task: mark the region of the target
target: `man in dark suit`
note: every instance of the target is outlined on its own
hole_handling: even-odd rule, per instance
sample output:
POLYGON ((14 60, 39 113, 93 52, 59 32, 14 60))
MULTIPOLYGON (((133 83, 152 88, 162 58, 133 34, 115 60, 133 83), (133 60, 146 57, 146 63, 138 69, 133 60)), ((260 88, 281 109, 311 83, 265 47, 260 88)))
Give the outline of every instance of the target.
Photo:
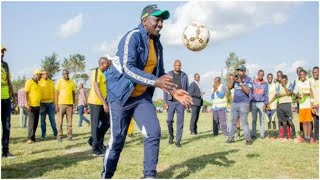
MULTIPOLYGON (((165 105, 168 109, 167 118, 168 129, 170 137, 169 138, 169 144, 173 144, 173 138, 174 140, 173 131, 173 121, 175 111, 177 114, 176 145, 177 147, 181 147, 180 140, 181 142, 183 129, 184 121, 184 111, 185 109, 183 104, 182 104, 174 98, 169 94, 168 93, 164 93, 164 97, 165 105)), ((188 91, 188 87, 189 83, 188 82, 188 78, 187 74, 182 71, 181 70, 181 64, 180 60, 176 60, 174 63, 174 70, 169 72, 168 74, 172 77, 173 77, 173 81, 177 86, 176 90, 177 89, 182 89, 186 91, 188 91)))
POLYGON ((192 112, 190 126, 191 135, 197 135, 197 123, 199 118, 199 114, 202 104, 203 106, 203 101, 202 97, 204 94, 204 92, 201 92, 200 85, 199 87, 200 76, 197 72, 194 76, 194 81, 190 84, 189 89, 188 91, 193 100, 193 105, 191 106, 192 112))

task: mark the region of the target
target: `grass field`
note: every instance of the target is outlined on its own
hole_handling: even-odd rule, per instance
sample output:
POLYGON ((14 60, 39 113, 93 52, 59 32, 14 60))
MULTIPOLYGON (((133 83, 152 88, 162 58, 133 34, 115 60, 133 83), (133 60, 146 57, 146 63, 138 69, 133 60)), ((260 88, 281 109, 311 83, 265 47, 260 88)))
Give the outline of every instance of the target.
MULTIPOLYGON (((233 144, 225 144, 226 138, 222 135, 215 137, 212 136, 212 125, 211 114, 206 113, 200 114, 198 125, 199 136, 191 136, 189 131, 190 113, 185 114, 185 123, 182 144, 182 148, 178 149, 173 145, 168 145, 168 134, 166 122, 166 113, 161 113, 158 115, 162 129, 162 137, 161 139, 157 178, 272 178, 310 178, 314 179, 319 178, 319 146, 315 144, 297 144, 292 141, 284 142, 258 139, 250 146, 246 146, 243 136, 233 144)), ((90 135, 90 128, 84 123, 82 128, 77 128, 78 116, 74 115, 73 127, 74 141, 70 142, 64 141, 60 143, 53 139, 51 127, 47 123, 47 139, 33 144, 26 144, 27 129, 21 129, 20 126, 18 116, 14 114, 12 121, 10 148, 10 152, 15 155, 15 159, 1 159, 1 178, 79 178, 100 179, 102 167, 102 157, 94 157, 86 141, 90 135)), ((134 139, 127 138, 114 178, 141 178, 143 169, 143 138, 136 126, 135 128, 134 139)), ((40 127, 38 127, 37 135, 38 141, 40 136, 40 127)), ((109 139, 109 135, 107 132, 105 145, 109 139)), ((251 128, 251 114, 249 114, 250 120, 250 130, 251 128)), ((298 126, 295 115, 295 122, 297 128, 298 126)), ((64 132, 66 132, 66 126, 64 126, 64 132)), ((230 118, 228 114, 228 121, 230 118)))

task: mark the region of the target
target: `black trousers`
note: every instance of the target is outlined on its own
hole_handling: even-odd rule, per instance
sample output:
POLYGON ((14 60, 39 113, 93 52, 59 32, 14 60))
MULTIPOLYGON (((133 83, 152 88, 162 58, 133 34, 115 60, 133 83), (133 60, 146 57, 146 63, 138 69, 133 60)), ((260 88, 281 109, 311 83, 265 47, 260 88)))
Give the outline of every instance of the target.
POLYGON ((29 115, 28 132, 28 139, 34 141, 35 141, 35 134, 38 126, 40 114, 40 106, 36 107, 30 107, 31 111, 30 109, 29 115))
POLYGON ((2 153, 5 154, 9 151, 9 139, 10 135, 11 119, 11 103, 10 98, 8 99, 1 99, 1 113, 2 131, 2 153))
POLYGON ((103 105, 99 105, 89 104, 90 109, 91 127, 91 136, 90 138, 92 142, 92 148, 93 152, 97 152, 100 151, 102 146, 103 146, 104 138, 105 135, 110 126, 110 117, 109 113, 105 113, 103 107, 103 105))
POLYGON ((199 115, 201 107, 199 106, 191 106, 192 112, 190 125, 190 129, 191 133, 195 133, 196 134, 198 133, 197 128, 197 124, 199 117, 199 115))

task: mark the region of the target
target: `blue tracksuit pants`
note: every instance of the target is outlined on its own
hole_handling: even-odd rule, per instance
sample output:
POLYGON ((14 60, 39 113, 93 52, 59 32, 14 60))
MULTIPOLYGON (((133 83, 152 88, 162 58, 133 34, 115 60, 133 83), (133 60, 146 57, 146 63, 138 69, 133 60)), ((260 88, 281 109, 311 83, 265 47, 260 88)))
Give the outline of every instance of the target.
POLYGON ((109 141, 109 145, 104 156, 103 165, 102 178, 110 178, 114 175, 121 152, 124 146, 125 141, 129 124, 132 117, 133 117, 139 127, 141 131, 144 136, 144 173, 143 171, 145 177, 156 177, 156 168, 158 161, 159 147, 161 132, 159 121, 156 114, 156 110, 152 102, 151 96, 147 93, 145 93, 138 97, 130 97, 124 106, 121 106, 118 102, 114 101, 109 102, 110 118, 110 124, 111 136, 109 141))

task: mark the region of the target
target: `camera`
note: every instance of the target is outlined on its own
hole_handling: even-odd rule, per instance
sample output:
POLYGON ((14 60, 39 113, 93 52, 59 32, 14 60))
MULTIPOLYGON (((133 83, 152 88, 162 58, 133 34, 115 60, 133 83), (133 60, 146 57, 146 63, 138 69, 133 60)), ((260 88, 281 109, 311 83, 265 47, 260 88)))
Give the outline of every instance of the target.
POLYGON ((236 74, 234 77, 235 80, 238 80, 239 78, 238 74, 237 76, 236 74))

